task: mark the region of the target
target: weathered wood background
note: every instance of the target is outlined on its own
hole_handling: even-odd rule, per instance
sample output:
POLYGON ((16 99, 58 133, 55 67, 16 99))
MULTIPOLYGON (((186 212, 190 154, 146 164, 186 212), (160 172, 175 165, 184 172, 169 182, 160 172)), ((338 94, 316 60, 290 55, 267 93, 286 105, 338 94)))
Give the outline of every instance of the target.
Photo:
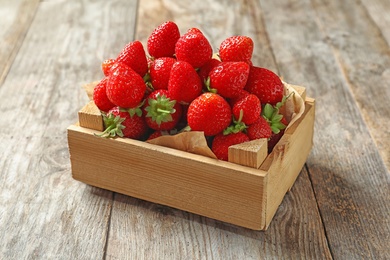
POLYGON ((367 0, 325 1, 313 0, 275 1, 251 0, 229 1, 118 0, 78 1, 0 0, 0 242, 0 259, 295 259, 390 259, 390 105, 390 2, 386 0, 367 0), (217 51, 220 42, 228 36, 240 34, 252 37, 255 43, 254 64, 268 68, 278 73, 285 81, 307 87, 308 95, 317 99, 314 147, 292 190, 287 194, 268 230, 264 232, 252 231, 188 213, 89 186, 72 179, 67 145, 66 128, 77 120, 77 112, 88 100, 81 85, 101 78, 100 61, 116 55, 127 42, 138 39, 145 43, 150 32, 165 20, 174 20, 183 32, 192 27, 200 27, 217 51))

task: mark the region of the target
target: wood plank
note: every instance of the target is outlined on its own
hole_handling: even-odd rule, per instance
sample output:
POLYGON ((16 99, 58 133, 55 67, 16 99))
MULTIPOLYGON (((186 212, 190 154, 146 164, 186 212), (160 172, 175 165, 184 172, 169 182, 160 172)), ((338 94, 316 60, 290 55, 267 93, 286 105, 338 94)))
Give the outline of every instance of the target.
POLYGON ((271 258, 280 259, 286 258, 287 251, 291 259, 299 259, 304 255, 306 259, 332 259, 327 247, 326 239, 319 239, 316 231, 321 224, 316 207, 315 200, 307 173, 304 168, 291 191, 282 203, 269 229, 265 232, 254 231, 227 224, 219 221, 141 200, 119 194, 115 194, 111 223, 110 237, 107 254, 108 259, 126 258, 133 259, 153 259, 157 257, 161 259, 267 259, 271 258))
MULTIPOLYGON (((371 137, 372 131, 371 127, 366 125, 361 114, 361 107, 367 105, 372 113, 377 113, 368 102, 362 100, 363 82, 368 84, 363 88, 384 94, 389 89, 386 82, 380 81, 381 75, 386 69, 388 51, 382 38, 365 39, 372 33, 377 33, 373 24, 367 17, 357 1, 333 1, 329 2, 289 1, 261 1, 266 21, 273 21, 266 24, 272 46, 282 74, 287 82, 297 82, 307 87, 307 94, 317 99, 314 146, 307 164, 332 253, 335 258, 355 258, 390 259, 389 240, 390 227, 388 220, 390 190, 390 176, 380 156, 375 143, 371 137), (364 80, 362 76, 373 80, 374 84, 364 80), (368 69, 372 65, 380 70, 368 69), (357 70, 362 70, 360 76, 357 70)), ((379 120, 383 120, 387 117, 378 114, 379 120)), ((378 94, 369 94, 372 98, 378 94)), ((383 126, 389 123, 381 121, 383 126)))
MULTIPOLYGON (((303 170, 291 191, 287 194, 270 226, 266 232, 251 231, 207 218, 125 196, 119 194, 115 194, 107 252, 107 257, 112 259, 125 257, 139 259, 150 259, 157 255, 162 259, 243 259, 286 258, 331 259, 325 235, 307 172, 303 170), (138 239, 128 239, 134 236, 138 239)), ((200 27, 216 50, 220 42, 227 37, 236 34, 246 34, 254 39, 256 50, 254 60, 255 65, 266 67, 277 72, 277 69, 263 23, 262 11, 257 1, 204 1, 200 4, 194 1, 163 1, 141 0, 139 4, 138 27, 136 38, 145 43, 150 32, 158 25, 167 20, 174 20, 179 26, 182 33, 191 27, 200 27)))
MULTIPOLYGON (((390 122, 389 124, 390 107, 388 103, 390 99, 390 51, 389 44, 383 36, 379 27, 375 24, 365 8, 360 4, 350 0, 339 3, 324 4, 319 1, 315 3, 316 10, 321 21, 319 25, 321 29, 328 38, 334 54, 337 57, 338 63, 344 75, 347 85, 352 92, 354 98, 357 102, 360 111, 384 161, 388 171, 390 170, 390 122), (356 5, 355 8, 350 8, 350 5, 356 5), (343 37, 335 37, 338 35, 343 35, 343 37), (326 14, 333 12, 331 16, 326 14), (333 11, 338 9, 338 13, 333 11)), ((388 3, 388 10, 390 9, 390 3, 388 3)), ((382 8, 386 8, 384 3, 382 8)))
POLYGON ((77 111, 89 101, 82 85, 101 78, 100 63, 107 56, 115 55, 125 43, 133 37, 136 9, 136 2, 120 1, 42 1, 24 41, 0 90, 0 128, 0 170, 1 174, 0 193, 0 259, 102 259, 105 255, 105 248, 114 193, 92 187, 76 181, 71 177, 66 130, 69 125, 77 121, 77 111), (115 30, 119 25, 127 28, 123 30, 115 30), (10 121, 13 127, 10 131, 10 121))
POLYGON ((39 0, 16 0, 12 1, 6 0, 0 0, 0 15, 1 19, 0 36, 0 86, 1 86, 6 76, 23 41, 33 19, 39 4, 39 0))
POLYGON ((377 0, 361 0, 362 5, 365 7, 371 19, 373 20, 380 31, 381 35, 386 39, 388 45, 390 46, 390 16, 389 12, 390 8, 390 3, 389 1, 377 0))
POLYGON ((230 146, 228 149, 228 161, 238 164, 251 167, 257 169, 258 169, 263 162, 266 158, 268 154, 267 139, 263 137, 262 139, 252 140, 252 141, 239 144, 230 146))

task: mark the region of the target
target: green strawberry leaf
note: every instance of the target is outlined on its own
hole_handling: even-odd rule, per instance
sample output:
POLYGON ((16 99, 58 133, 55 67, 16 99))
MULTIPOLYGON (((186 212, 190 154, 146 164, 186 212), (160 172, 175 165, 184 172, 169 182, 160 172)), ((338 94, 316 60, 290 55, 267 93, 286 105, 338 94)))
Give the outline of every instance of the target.
POLYGON ((111 138, 117 136, 123 137, 124 136, 122 130, 126 127, 122 125, 122 123, 125 119, 120 117, 119 115, 115 116, 111 113, 107 114, 109 115, 103 114, 103 119, 105 130, 100 134, 96 134, 94 135, 107 138, 111 138))
POLYGON ((145 109, 146 113, 147 111, 146 117, 151 117, 153 121, 155 121, 159 126, 164 122, 169 122, 173 120, 172 115, 172 114, 176 112, 174 108, 175 104, 176 104, 176 100, 171 100, 164 95, 157 95, 156 99, 149 98, 148 101, 148 105, 145 109))

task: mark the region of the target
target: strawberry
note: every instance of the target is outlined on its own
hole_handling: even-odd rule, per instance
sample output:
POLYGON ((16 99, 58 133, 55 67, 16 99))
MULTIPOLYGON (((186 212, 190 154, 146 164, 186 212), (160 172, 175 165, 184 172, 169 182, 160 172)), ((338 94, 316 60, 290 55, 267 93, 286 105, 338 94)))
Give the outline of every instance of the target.
POLYGON ((141 101, 143 97, 146 90, 146 86, 144 82, 142 77, 129 67, 121 63, 117 63, 112 66, 110 77, 109 75, 106 89, 106 93, 109 100, 114 104, 121 107, 126 108, 131 108, 137 106, 141 101))
POLYGON ((115 61, 115 59, 108 59, 104 61, 103 61, 101 65, 102 70, 105 76, 109 76, 111 67, 114 65, 115 61))
POLYGON ((249 141, 249 137, 245 134, 243 132, 239 132, 237 133, 233 133, 226 135, 222 133, 219 134, 214 137, 212 144, 212 150, 218 159, 228 161, 228 150, 229 146, 249 141))
POLYGON ((238 93, 234 98, 230 98, 228 101, 229 103, 233 108, 233 106, 236 102, 250 94, 249 92, 243 89, 242 89, 241 90, 240 89, 238 93))
POLYGON ((156 27, 148 38, 147 43, 147 48, 150 55, 156 59, 162 57, 173 57, 175 51, 175 47, 176 43, 180 37, 179 27, 172 21, 168 21, 156 27))
POLYGON ((221 132, 230 125, 232 115, 230 106, 226 100, 218 94, 208 92, 204 93, 191 102, 188 108, 187 117, 188 124, 192 131, 203 131, 206 136, 212 136, 217 134, 221 132))
POLYGON ((218 94, 226 98, 233 98, 238 95, 240 91, 244 88, 248 78, 249 72, 249 65, 244 62, 222 62, 212 69, 209 74, 209 82, 210 88, 216 90, 218 94))
POLYGON ((202 83, 197 73, 193 67, 187 62, 183 61, 176 61, 172 67, 168 84, 168 88, 169 94, 172 99, 176 100, 181 103, 189 103, 201 94, 202 88, 202 83))
POLYGON ((260 100, 262 104, 270 103, 271 105, 275 105, 276 103, 281 101, 283 97, 284 88, 283 84, 278 76, 270 70, 263 68, 252 66, 250 69, 248 80, 246 84, 245 89, 249 92, 256 95, 260 100))
POLYGON ((284 134, 284 130, 281 130, 278 134, 272 133, 270 138, 268 140, 268 144, 267 142, 268 148, 268 153, 271 153, 273 149, 279 141, 283 135, 284 134))
POLYGON ((237 62, 241 61, 250 64, 254 46, 253 41, 250 37, 244 36, 233 36, 226 39, 220 44, 219 53, 220 57, 222 61, 232 61, 237 62))
POLYGON ((249 126, 248 127, 246 130, 248 136, 250 140, 253 140, 263 138, 270 138, 272 134, 272 131, 270 126, 266 119, 264 117, 260 116, 257 121, 249 126))
POLYGON ((149 95, 147 99, 147 104, 144 105, 144 110, 146 114, 145 118, 147 125, 151 128, 155 130, 169 130, 173 129, 181 118, 182 114, 182 109, 181 105, 174 100, 171 100, 167 90, 156 90, 149 95))
POLYGON ((143 117, 135 114, 131 116, 129 112, 118 107, 114 107, 109 111, 107 115, 103 114, 105 130, 100 136, 107 137, 115 137, 115 136, 132 138, 133 139, 140 139, 146 132, 148 128, 143 117))
POLYGON ((145 52, 142 43, 139 41, 135 41, 127 44, 122 50, 119 54, 115 61, 116 63, 120 62, 123 63, 131 68, 142 77, 147 73, 148 69, 148 64, 145 52))
POLYGON ((199 68, 198 73, 199 76, 203 84, 204 82, 204 85, 206 81, 209 76, 210 71, 215 67, 221 63, 222 62, 216 59, 212 58, 201 67, 199 68))
POLYGON ((108 111, 115 106, 108 98, 106 92, 106 88, 108 79, 107 77, 103 79, 94 87, 93 94, 93 100, 96 106, 102 111, 106 112, 108 111))
POLYGON ((157 59, 156 59, 151 63, 150 70, 150 76, 152 85, 155 90, 158 89, 168 89, 168 83, 171 70, 173 65, 176 61, 174 58, 168 57, 162 57, 157 59))
POLYGON ((180 37, 176 44, 175 49, 175 53, 178 61, 185 61, 191 64, 195 68, 199 68, 206 64, 211 58, 213 53, 211 45, 207 39, 200 30, 196 28, 190 29, 184 34, 180 37))
POLYGON ((253 124, 253 123, 257 121, 260 116, 261 110, 261 106, 260 101, 257 96, 253 95, 254 94, 249 94, 238 101, 234 104, 232 108, 233 115, 237 120, 240 116, 240 113, 243 113, 242 119, 241 121, 247 125, 253 124))
POLYGON ((155 131, 149 136, 147 140, 151 140, 161 136, 169 135, 173 135, 177 134, 177 130, 175 129, 173 129, 169 131, 162 130, 164 131, 159 130, 155 131))

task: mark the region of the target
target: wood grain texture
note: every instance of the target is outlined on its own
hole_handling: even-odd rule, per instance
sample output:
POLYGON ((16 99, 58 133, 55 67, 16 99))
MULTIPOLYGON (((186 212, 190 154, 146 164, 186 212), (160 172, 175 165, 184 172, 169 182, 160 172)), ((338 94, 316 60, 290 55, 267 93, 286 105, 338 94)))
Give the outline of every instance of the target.
MULTIPOLYGON (((152 259, 157 256, 161 259, 254 259, 277 258, 308 258, 331 259, 323 227, 309 179, 306 171, 303 171, 291 191, 287 194, 270 226, 266 232, 251 231, 207 218, 125 196, 119 194, 115 194, 107 251, 107 258, 112 259, 124 258, 145 259, 152 259)), ((272 70, 278 71, 263 24, 262 12, 257 1, 202 1, 202 3, 191 1, 161 1, 141 0, 139 4, 138 27, 136 38, 145 43, 150 32, 161 23, 167 20, 175 20, 183 33, 190 27, 198 27, 204 31, 215 50, 223 39, 234 34, 245 34, 253 37, 256 48, 254 62, 260 66, 268 67, 272 70)))
MULTIPOLYGON (((386 40, 388 45, 390 46, 390 15, 388 11, 390 8, 390 3, 389 1, 377 0, 361 0, 361 4, 365 7, 371 19, 373 20, 380 31, 380 33, 386 40)), ((369 24, 372 26, 372 23, 369 24)), ((379 34, 378 37, 380 37, 379 34)))
POLYGON ((0 90, 1 101, 0 106, 0 170, 1 174, 0 189, 0 259, 102 259, 104 255, 113 193, 88 186, 71 178, 66 131, 67 126, 77 121, 77 111, 89 100, 81 86, 101 77, 100 62, 105 56, 114 55, 132 35, 137 3, 124 4, 125 1, 42 1, 27 34, 0 90), (127 31, 110 30, 119 24, 128 24, 127 31), (109 45, 107 39, 117 39, 109 45))
POLYGON ((339 2, 336 1, 325 4, 320 1, 314 1, 315 10, 317 14, 319 28, 327 38, 327 40, 339 65, 344 77, 346 85, 352 93, 353 97, 356 101, 360 111, 384 161, 388 171, 390 170, 390 107, 388 103, 390 99, 390 51, 389 44, 383 36, 380 29, 371 19, 366 9, 357 1, 352 0, 339 2), (383 85, 383 88, 378 88, 378 85, 383 85), (354 8, 350 7, 352 4, 354 8))
POLYGON ((0 15, 1 19, 0 34, 0 86, 1 86, 7 74, 20 47, 23 42, 38 7, 39 0, 16 0, 12 1, 6 0, 0 0, 0 15))
MULTIPOLYGON (((370 24, 363 15, 362 6, 353 1, 343 1, 346 6, 338 6, 339 1, 318 2, 300 1, 301 2, 278 1, 278 4, 268 1, 260 1, 265 14, 266 25, 274 51, 281 73, 287 82, 298 82, 307 87, 308 95, 316 97, 317 103, 315 134, 313 151, 307 162, 310 176, 314 186, 315 193, 323 220, 332 254, 336 258, 357 258, 388 259, 390 254, 389 245, 390 226, 388 219, 390 191, 389 192, 390 177, 370 133, 371 129, 363 122, 360 108, 363 104, 368 106, 368 101, 359 100, 359 91, 363 91, 363 86, 359 87, 351 84, 350 72, 344 72, 347 68, 357 76, 359 68, 368 77, 378 81, 380 77, 374 69, 370 75, 364 66, 364 58, 373 63, 372 57, 377 58, 379 75, 387 61, 387 54, 381 38, 365 39, 370 30, 364 23, 370 24), (363 47, 362 51, 351 47, 355 45, 363 47), (368 40, 371 44, 372 50, 367 49, 368 40), (374 55, 375 48, 380 51, 374 55), (358 22, 359 18, 366 22, 358 22), (359 58, 361 65, 357 63, 359 58)), ((371 97, 376 96, 373 84, 364 87, 371 97)), ((378 88, 386 92, 389 88, 378 88)), ((386 118, 378 114, 381 121, 386 118)), ((379 84, 386 84, 382 80, 379 84)))

